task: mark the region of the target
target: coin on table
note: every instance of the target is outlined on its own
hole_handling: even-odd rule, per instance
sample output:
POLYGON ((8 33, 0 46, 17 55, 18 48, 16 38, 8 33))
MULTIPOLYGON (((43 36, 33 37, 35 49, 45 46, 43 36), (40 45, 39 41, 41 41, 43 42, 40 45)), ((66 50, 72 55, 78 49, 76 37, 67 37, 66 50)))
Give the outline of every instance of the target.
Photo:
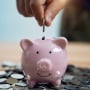
POLYGON ((37 90, 35 89, 28 89, 25 87, 15 87, 14 90, 37 90))
POLYGON ((14 84, 17 86, 24 87, 28 86, 27 85, 27 84, 23 82, 19 82, 14 84))
POLYGON ((0 78, 0 83, 4 83, 7 79, 8 78, 0 78))
POLYGON ((0 71, 0 76, 5 76, 7 73, 4 71, 0 71))
POLYGON ((16 64, 12 62, 8 61, 6 61, 2 63, 2 66, 5 67, 16 67, 16 64))
POLYGON ((13 88, 9 88, 8 90, 15 90, 13 88))
POLYGON ((63 80, 67 80, 71 81, 74 77, 74 75, 65 74, 63 78, 63 80))
POLYGON ((15 79, 23 79, 24 77, 24 75, 20 74, 12 74, 11 77, 15 79))
POLYGON ((18 80, 10 77, 10 78, 7 79, 6 83, 11 84, 17 83, 18 81, 18 80))
POLYGON ((11 87, 10 84, 0 84, 0 89, 9 89, 11 87))

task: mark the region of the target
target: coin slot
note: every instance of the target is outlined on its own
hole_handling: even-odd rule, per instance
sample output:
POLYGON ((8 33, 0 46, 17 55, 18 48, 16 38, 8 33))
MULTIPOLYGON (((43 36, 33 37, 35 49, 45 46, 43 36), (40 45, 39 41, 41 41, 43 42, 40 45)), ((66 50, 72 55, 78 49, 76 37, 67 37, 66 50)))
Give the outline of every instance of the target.
POLYGON ((37 51, 36 54, 39 54, 39 51, 37 51))
POLYGON ((49 54, 53 53, 51 52, 53 51, 49 51, 49 54))
POLYGON ((45 36, 44 37, 43 35, 42 40, 45 40, 45 36))

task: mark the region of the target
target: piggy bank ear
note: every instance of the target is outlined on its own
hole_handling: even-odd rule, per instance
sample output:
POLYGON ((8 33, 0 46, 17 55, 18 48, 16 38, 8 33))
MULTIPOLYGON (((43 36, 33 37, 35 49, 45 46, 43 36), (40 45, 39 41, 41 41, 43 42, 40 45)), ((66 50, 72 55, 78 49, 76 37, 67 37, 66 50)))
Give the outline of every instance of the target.
POLYGON ((64 37, 60 37, 52 41, 55 43, 55 44, 59 46, 63 49, 65 48, 68 42, 66 38, 64 37))
POLYGON ((20 45, 24 52, 25 51, 29 48, 29 47, 33 45, 33 42, 27 39, 23 39, 22 41, 21 39, 20 45))

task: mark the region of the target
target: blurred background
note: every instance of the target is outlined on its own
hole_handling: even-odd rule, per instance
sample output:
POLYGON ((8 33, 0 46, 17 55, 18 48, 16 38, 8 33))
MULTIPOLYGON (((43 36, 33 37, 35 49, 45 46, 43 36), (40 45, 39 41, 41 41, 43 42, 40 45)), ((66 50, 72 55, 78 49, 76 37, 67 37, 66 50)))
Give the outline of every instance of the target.
POLYGON ((67 0, 67 3, 64 9, 64 11, 62 17, 62 22, 60 23, 62 23, 61 27, 62 25, 61 30, 62 30, 61 35, 66 37, 69 39, 67 40, 74 41, 79 41, 90 42, 90 0, 67 0))
MULTIPOLYGON (((85 41, 89 42, 90 40, 90 0, 67 0, 67 3, 65 7, 56 17, 52 23, 53 24, 49 27, 46 27, 46 30, 45 35, 48 37, 52 37, 65 36, 68 40, 73 41, 85 41)), ((21 40, 23 38, 37 38, 42 36, 42 27, 39 26, 34 18, 28 18, 24 17, 18 13, 16 6, 16 0, 1 0, 0 3, 0 12, 1 10, 0 17, 0 41, 6 41, 4 42, 12 41, 12 42, 21 40)))
MULTIPOLYGON (((69 43, 68 47, 67 47, 69 64, 73 64, 79 66, 86 67, 90 67, 90 30, 90 0, 67 0, 67 3, 63 10, 60 11, 60 12, 53 21, 51 26, 50 27, 46 27, 46 29, 45 33, 46 37, 57 37, 62 36, 66 37, 69 41, 69 43)), ((19 14, 16 7, 16 0, 1 0, 0 3, 0 12, 1 10, 0 17, 0 62, 5 61, 3 60, 8 60, 13 61, 20 64, 21 52, 22 51, 19 45, 20 40, 24 38, 29 38, 27 39, 35 38, 39 38, 43 36, 42 30, 43 28, 39 26, 34 18, 26 18, 19 14)))

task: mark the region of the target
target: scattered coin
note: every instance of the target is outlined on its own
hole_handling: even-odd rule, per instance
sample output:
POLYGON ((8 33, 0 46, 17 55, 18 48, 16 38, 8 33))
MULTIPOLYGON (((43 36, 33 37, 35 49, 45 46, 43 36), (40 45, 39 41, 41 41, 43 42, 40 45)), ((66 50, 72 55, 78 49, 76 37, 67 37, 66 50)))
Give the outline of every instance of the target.
POLYGON ((11 77, 15 79, 23 79, 25 77, 23 75, 19 74, 12 74, 11 77))
POLYGON ((23 82, 19 82, 14 84, 17 86, 24 87, 28 86, 27 85, 27 84, 23 82))
POLYGON ((11 86, 8 84, 0 84, 0 89, 9 89, 11 86))
POLYGON ((8 61, 6 61, 2 63, 2 67, 16 67, 16 64, 12 62, 8 61))
POLYGON ((8 90, 15 90, 13 88, 9 88, 8 90))
POLYGON ((7 79, 6 83, 11 84, 17 83, 18 81, 18 80, 10 77, 10 78, 7 79))
POLYGON ((71 81, 74 77, 73 75, 66 74, 65 76, 64 74, 63 80, 67 80, 71 81))
POLYGON ((0 71, 0 77, 3 76, 5 76, 7 74, 6 71, 0 71))
POLYGON ((8 78, 0 78, 0 83, 4 83, 7 79, 8 78))
POLYGON ((74 79, 70 81, 72 85, 80 85, 81 83, 79 80, 75 79, 74 79))
POLYGON ((43 35, 42 40, 45 40, 45 36, 44 37, 43 35))

